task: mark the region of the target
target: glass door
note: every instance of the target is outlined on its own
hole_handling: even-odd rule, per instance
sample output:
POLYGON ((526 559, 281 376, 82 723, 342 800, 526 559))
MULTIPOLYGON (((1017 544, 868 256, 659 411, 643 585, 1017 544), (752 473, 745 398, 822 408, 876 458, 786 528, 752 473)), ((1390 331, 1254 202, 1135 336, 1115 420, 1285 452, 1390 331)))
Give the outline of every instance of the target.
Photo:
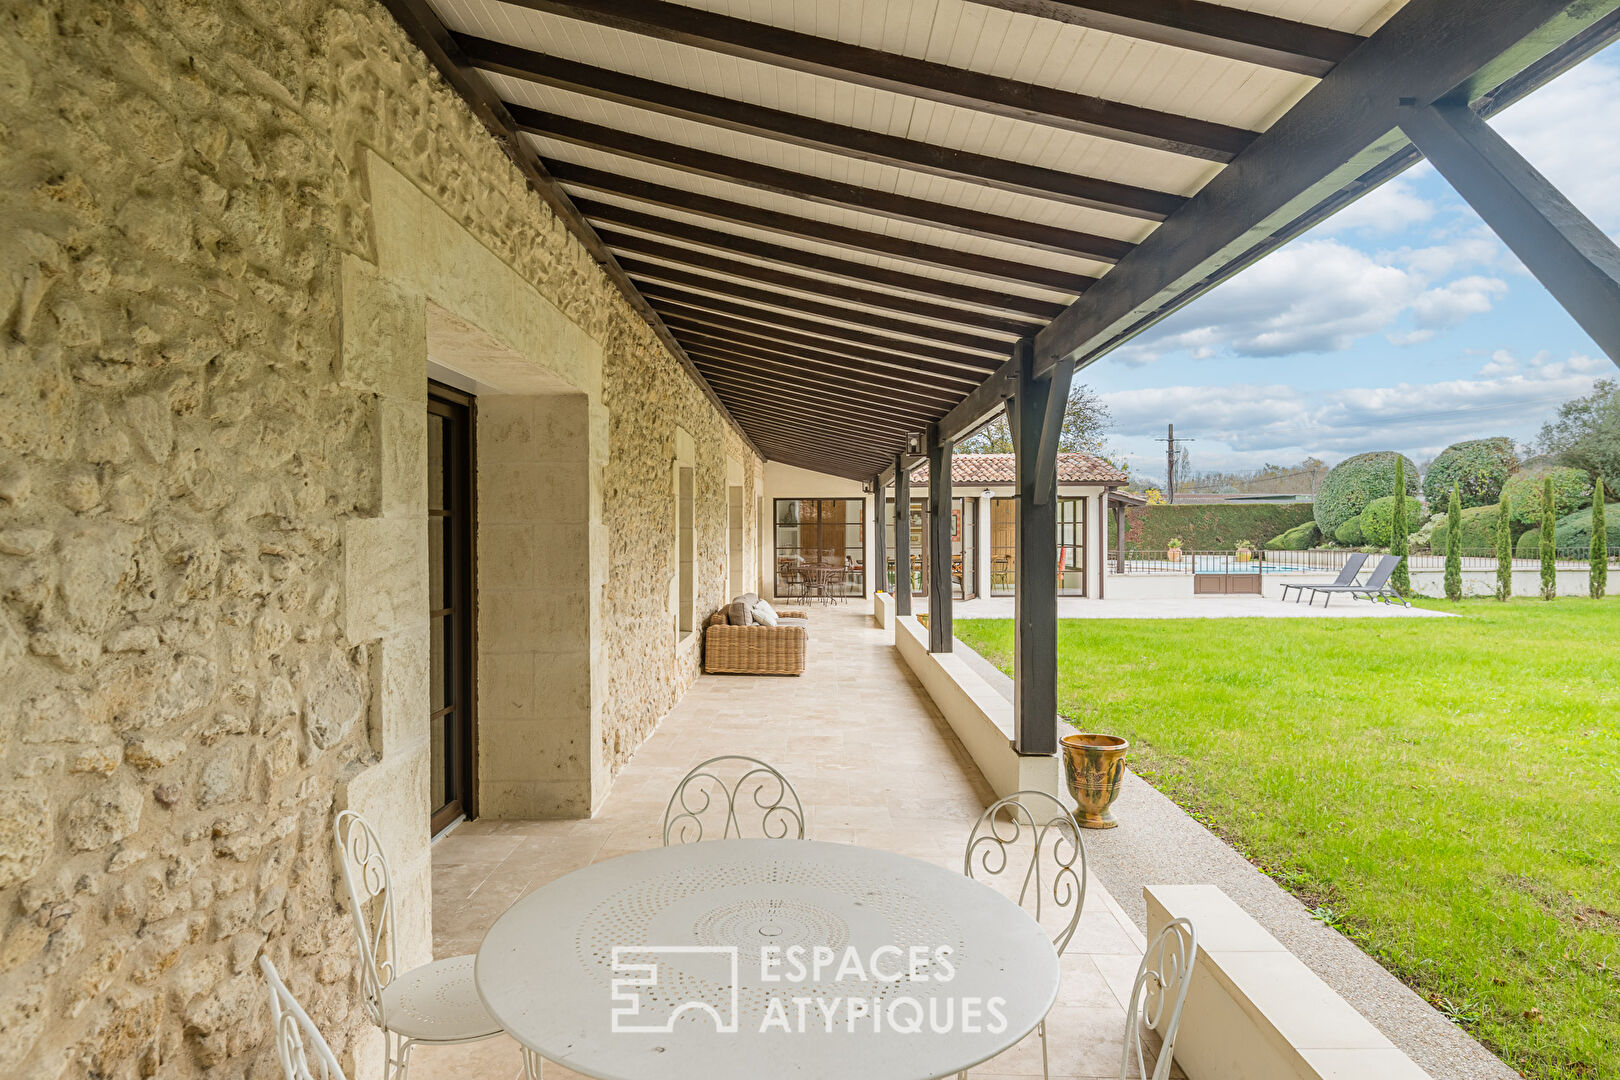
POLYGON ((1017 500, 1013 498, 995 498, 991 500, 990 547, 990 595, 1013 595, 1016 577, 1016 514, 1017 500))
POLYGON ((1060 595, 1085 595, 1086 500, 1082 498, 1059 498, 1058 503, 1058 590, 1060 595))
POLYGON ((475 713, 473 691, 474 640, 473 595, 473 398, 450 388, 430 382, 428 404, 428 518, 430 650, 430 692, 431 810, 430 833, 436 834, 462 816, 475 817, 474 786, 475 713))

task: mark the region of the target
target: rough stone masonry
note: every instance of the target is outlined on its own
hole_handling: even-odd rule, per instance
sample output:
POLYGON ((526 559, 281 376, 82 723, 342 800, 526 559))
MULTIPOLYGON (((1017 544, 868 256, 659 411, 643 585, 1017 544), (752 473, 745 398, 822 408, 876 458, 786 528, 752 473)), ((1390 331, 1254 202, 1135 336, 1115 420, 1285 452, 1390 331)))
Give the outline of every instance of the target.
POLYGON ((753 529, 757 460, 383 10, 371 0, 8 1, 0 5, 0 713, 0 1078, 272 1076, 257 955, 268 952, 342 1057, 363 1031, 352 930, 339 897, 329 828, 344 787, 379 765, 380 645, 344 633, 357 598, 345 586, 345 538, 355 522, 384 517, 385 472, 400 459, 380 395, 349 375, 366 355, 342 356, 344 268, 376 263, 366 157, 382 159, 602 348, 598 410, 608 429, 591 491, 608 544, 591 583, 602 623, 600 756, 617 768, 696 674, 696 647, 673 644, 669 603, 675 424, 691 432, 696 448, 698 611, 724 602, 728 459, 746 461, 744 503, 753 529))

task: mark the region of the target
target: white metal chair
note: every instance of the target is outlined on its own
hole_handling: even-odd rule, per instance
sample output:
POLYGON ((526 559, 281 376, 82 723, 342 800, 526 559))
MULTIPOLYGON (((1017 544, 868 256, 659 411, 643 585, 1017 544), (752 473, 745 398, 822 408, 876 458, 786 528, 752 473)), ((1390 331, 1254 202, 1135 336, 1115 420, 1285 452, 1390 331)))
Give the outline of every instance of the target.
POLYGON ((767 839, 806 838, 803 807, 793 787, 777 769, 757 759, 738 755, 724 755, 709 759, 693 768, 677 786, 667 806, 663 826, 663 846, 699 841, 704 838, 706 817, 721 825, 720 839, 745 836, 738 814, 738 801, 746 793, 760 812, 760 836, 767 839), (729 783, 725 777, 738 773, 729 783))
POLYGON ((268 957, 261 955, 259 965, 268 985, 272 1031, 275 1049, 285 1080, 347 1080, 328 1044, 307 1014, 282 981, 275 967, 268 957))
MULTIPOLYGON (((1087 883, 1087 864, 1080 831, 1068 809, 1055 797, 1042 791, 1016 791, 986 808, 970 834, 964 857, 964 874, 979 879, 1020 872, 1021 857, 1017 863, 1009 858, 1010 853, 1028 847, 1028 863, 1022 866, 1017 898, 1019 905, 1027 908, 1032 900, 1036 920, 1055 914, 1060 917, 1052 944, 1060 957, 1073 936, 1083 909, 1087 883)), ((1043 1075, 1050 1076, 1044 1018, 1037 1028, 1042 1047, 1043 1075)))
POLYGON ((1120 1075, 1122 1079, 1130 1075, 1128 1071, 1134 1053, 1138 1077, 1165 1080, 1171 1073, 1175 1043, 1197 953, 1196 934, 1192 922, 1179 917, 1163 927, 1148 946, 1137 974, 1127 1012, 1125 1038, 1120 1075), (1144 1024, 1154 1029, 1162 1040, 1154 1070, 1149 1074, 1144 1061, 1142 1028, 1144 1024))
MULTIPOLYGON (((388 861, 373 827, 353 810, 339 813, 333 827, 361 954, 362 991, 367 1015, 384 1034, 384 1080, 407 1080, 411 1050, 418 1044, 445 1045, 478 1042, 504 1033, 502 1027, 485 1009, 473 984, 474 955, 465 955, 438 960, 400 973, 395 950, 395 917, 388 861)), ((522 1051, 525 1076, 539 1080, 541 1060, 526 1048, 522 1051)))

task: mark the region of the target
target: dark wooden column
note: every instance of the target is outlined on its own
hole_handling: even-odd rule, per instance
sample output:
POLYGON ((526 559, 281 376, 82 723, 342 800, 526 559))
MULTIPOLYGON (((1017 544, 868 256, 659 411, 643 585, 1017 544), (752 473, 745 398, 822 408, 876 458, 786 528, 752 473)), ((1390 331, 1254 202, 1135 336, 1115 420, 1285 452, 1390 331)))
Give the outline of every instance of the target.
POLYGON ((954 596, 951 558, 952 490, 951 480, 952 448, 950 441, 939 437, 937 432, 931 432, 929 454, 929 493, 928 504, 929 522, 929 652, 940 653, 953 651, 953 604, 954 596))
POLYGON ((1017 392, 1007 408, 1016 457, 1017 518, 1016 522, 1014 747, 1020 754, 1053 754, 1056 750, 1057 507, 1055 459, 1063 412, 1073 369, 1072 363, 1059 364, 1048 379, 1035 378, 1032 341, 1024 338, 1015 348, 1018 372, 1017 392))
POLYGON ((909 509, 910 499, 909 478, 903 454, 897 454, 895 458, 895 546, 896 568, 895 599, 897 616, 910 616, 912 612, 912 595, 910 573, 910 555, 909 509))
POLYGON ((1400 108, 1398 113, 1401 129, 1608 356, 1620 365, 1620 249, 1464 103, 1443 103, 1400 108))
POLYGON ((886 509, 885 486, 880 475, 873 478, 873 536, 874 556, 872 560, 872 583, 871 590, 874 596, 878 591, 886 590, 886 509))

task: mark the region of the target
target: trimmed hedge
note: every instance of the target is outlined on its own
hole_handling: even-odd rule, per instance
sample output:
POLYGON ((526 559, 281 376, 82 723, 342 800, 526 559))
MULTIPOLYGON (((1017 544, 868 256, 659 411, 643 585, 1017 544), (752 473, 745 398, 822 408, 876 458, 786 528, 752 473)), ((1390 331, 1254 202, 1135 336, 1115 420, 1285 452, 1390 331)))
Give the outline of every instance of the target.
MULTIPOLYGON (((1389 547, 1393 537, 1394 496, 1390 495, 1370 501, 1359 516, 1360 525, 1366 543, 1379 547, 1389 547)), ((1419 500, 1408 495, 1405 500, 1407 513, 1407 535, 1417 531, 1425 517, 1419 500)))
POLYGON ((1125 510, 1125 547, 1127 552, 1164 552, 1169 539, 1179 536, 1186 551, 1233 550, 1240 541, 1247 541, 1252 547, 1261 548, 1270 538, 1312 519, 1312 506, 1307 503, 1260 504, 1186 504, 1131 507, 1125 510))
MULTIPOLYGON (((1380 451, 1357 455, 1346 459, 1330 471, 1316 494, 1313 508, 1315 521, 1324 534, 1336 535, 1340 525, 1361 513, 1369 502, 1394 493, 1396 452, 1380 451)), ((1405 492, 1410 495, 1420 495, 1417 469, 1410 459, 1403 458, 1405 465, 1405 492)))
POLYGON ((1590 475, 1583 470, 1565 466, 1555 466, 1550 468, 1528 469, 1516 473, 1504 484, 1503 493, 1511 498, 1510 524, 1516 536, 1526 530, 1532 530, 1540 525, 1543 479, 1550 475, 1553 481, 1555 521, 1590 504, 1593 484, 1590 475))
POLYGON ((1320 531, 1312 519, 1284 532, 1266 542, 1265 548, 1269 550, 1290 551, 1308 550, 1316 546, 1321 538, 1320 531))
MULTIPOLYGON (((1461 550, 1464 555, 1489 555, 1494 551, 1498 506, 1494 505, 1465 508, 1461 514, 1461 550)), ((1430 538, 1431 551, 1444 551, 1446 547, 1449 525, 1442 515, 1435 526, 1430 538)))
POLYGON ((1519 465, 1512 440, 1507 436, 1454 443, 1441 452, 1430 465, 1423 481, 1423 492, 1428 505, 1437 512, 1448 502, 1453 484, 1457 486, 1461 504, 1464 509, 1496 504, 1504 483, 1519 465))
POLYGON ((1335 539, 1341 544, 1356 547, 1362 546, 1366 542, 1359 515, 1342 523, 1334 533, 1335 539))
MULTIPOLYGON (((1590 549, 1593 527, 1592 522, 1593 507, 1588 507, 1558 519, 1555 526, 1555 547, 1561 552, 1590 549)), ((1620 547, 1620 503, 1605 503, 1603 516, 1607 538, 1605 546, 1609 548, 1620 547)))

